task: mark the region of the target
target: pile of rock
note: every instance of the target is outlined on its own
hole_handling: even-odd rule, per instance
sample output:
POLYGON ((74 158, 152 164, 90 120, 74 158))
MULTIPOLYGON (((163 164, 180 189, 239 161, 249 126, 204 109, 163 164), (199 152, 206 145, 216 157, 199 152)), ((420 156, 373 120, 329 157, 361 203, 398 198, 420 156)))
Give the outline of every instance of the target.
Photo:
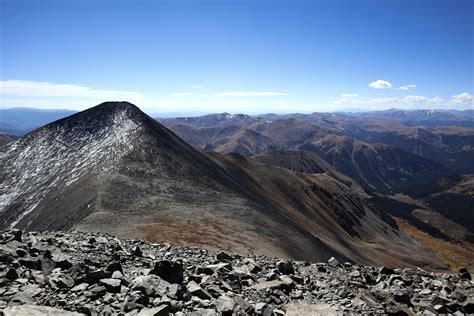
POLYGON ((243 315, 247 314, 270 315, 323 313, 327 314, 343 312, 360 313, 410 314, 415 312, 434 313, 474 313, 474 284, 468 271, 462 267, 458 274, 432 273, 419 269, 397 269, 353 265, 349 263, 342 264, 332 257, 328 263, 314 263, 295 261, 287 261, 261 256, 244 256, 189 247, 172 247, 168 244, 150 244, 135 240, 122 240, 106 235, 81 232, 64 233, 52 232, 37 232, 23 233, 18 230, 7 230, 0 235, 0 307, 5 315, 32 314, 65 315, 67 310, 72 314, 103 315, 125 314, 136 315, 243 315))

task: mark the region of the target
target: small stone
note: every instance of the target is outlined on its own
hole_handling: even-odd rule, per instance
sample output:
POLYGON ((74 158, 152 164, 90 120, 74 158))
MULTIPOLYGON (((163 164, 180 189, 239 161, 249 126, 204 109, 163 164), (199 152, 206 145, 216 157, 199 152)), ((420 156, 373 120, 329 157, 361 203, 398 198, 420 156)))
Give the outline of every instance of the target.
POLYGON ((121 285, 121 281, 118 279, 111 278, 107 278, 105 279, 101 279, 99 282, 99 284, 105 287, 108 292, 113 293, 120 293, 121 285))
POLYGON ((194 281, 190 281, 186 286, 189 293, 191 293, 191 295, 196 296, 202 299, 211 299, 212 297, 208 292, 203 289, 194 281))
POLYGON ((61 289, 68 289, 73 287, 75 282, 74 281, 69 275, 65 274, 56 271, 49 275, 48 280, 51 287, 61 289))
POLYGON ((73 265, 69 258, 59 253, 56 253, 51 256, 51 260, 55 263, 55 267, 60 268, 65 270, 70 269, 73 265))
POLYGON ((140 291, 148 296, 153 296, 159 289, 161 293, 168 288, 170 284, 159 277, 155 275, 149 275, 145 276, 139 276, 132 281, 130 285, 131 290, 140 291))
POLYGON ((117 279, 121 279, 125 276, 121 273, 123 272, 118 271, 114 271, 112 274, 111 278, 117 279))
POLYGON ((89 290, 90 292, 90 296, 92 300, 95 300, 101 297, 107 293, 107 291, 105 287, 103 286, 95 285, 89 290))
POLYGON ((446 313, 448 312, 447 308, 444 305, 438 304, 434 306, 434 310, 438 313, 446 313))
POLYGON ((335 257, 331 257, 328 261, 328 264, 333 267, 336 267, 341 264, 339 262, 335 257))
POLYGON ((433 292, 429 289, 424 289, 420 291, 419 294, 422 295, 426 296, 431 294, 433 292))
POLYGON ((235 301, 230 297, 224 295, 220 297, 219 297, 216 303, 216 310, 222 315, 232 315, 235 305, 235 301))
POLYGON ((21 305, 17 306, 10 306, 6 307, 3 311, 4 316, 32 315, 49 316, 79 316, 84 315, 76 312, 68 311, 46 306, 30 305, 21 305))
POLYGON ((260 290, 264 290, 271 289, 280 288, 283 283, 282 281, 278 280, 271 280, 273 281, 268 281, 260 283, 255 284, 250 287, 251 289, 260 290))
POLYGON ((89 286, 89 284, 87 283, 83 283, 79 284, 73 287, 70 291, 71 292, 82 292, 86 290, 89 286))
POLYGON ((129 296, 125 299, 123 306, 123 309, 127 312, 137 308, 141 308, 149 303, 149 297, 145 295, 139 291, 132 291, 129 296))
POLYGON ((144 308, 136 315, 139 316, 168 316, 169 314, 169 307, 166 305, 159 305, 158 307, 150 308, 144 308))

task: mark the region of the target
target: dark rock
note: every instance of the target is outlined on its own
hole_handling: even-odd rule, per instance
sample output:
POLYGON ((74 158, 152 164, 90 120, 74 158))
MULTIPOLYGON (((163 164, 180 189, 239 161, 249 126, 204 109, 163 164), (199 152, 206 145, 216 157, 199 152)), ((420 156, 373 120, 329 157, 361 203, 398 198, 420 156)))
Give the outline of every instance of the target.
POLYGON ((22 242, 22 231, 18 229, 11 229, 10 232, 13 236, 13 240, 15 240, 19 242, 22 242))
POLYGON ((41 260, 37 259, 30 258, 26 259, 20 259, 19 261, 20 265, 25 267, 29 269, 37 270, 41 270, 41 260))
POLYGON ((441 304, 438 304, 434 306, 434 310, 438 313, 444 314, 448 312, 448 311, 447 307, 441 304))
POLYGON ((471 280, 471 276, 467 269, 468 268, 463 267, 459 269, 459 273, 458 274, 461 279, 471 280))
POLYGON ((86 278, 87 283, 91 284, 95 284, 99 282, 102 279, 110 278, 112 274, 111 272, 107 272, 103 270, 97 270, 87 273, 86 278))
POLYGON ((109 263, 106 268, 106 271, 108 272, 121 271, 119 272, 123 273, 123 269, 121 263, 116 261, 109 263))
POLYGON ((6 273, 5 276, 8 280, 12 281, 18 278, 19 277, 17 272, 16 269, 12 268, 9 268, 6 273))
POLYGON ((386 267, 381 267, 379 270, 379 274, 386 275, 391 275, 395 274, 395 273, 394 269, 386 267))
POLYGON ((228 254, 225 252, 221 251, 216 254, 216 259, 222 262, 225 262, 232 261, 232 257, 228 254))
POLYGON ((405 316, 409 315, 403 307, 398 304, 397 304, 394 302, 390 302, 386 305, 385 310, 385 311, 387 315, 396 316, 405 316))
POLYGON ((277 264, 277 268, 279 272, 285 275, 295 274, 294 273, 294 269, 292 264, 290 263, 292 262, 284 261, 279 261, 277 264))
POLYGON ((474 314, 474 298, 471 298, 467 300, 462 304, 462 308, 464 312, 464 313, 469 314, 474 314))
POLYGON ((164 260, 155 263, 153 270, 150 271, 150 274, 154 274, 167 281, 168 282, 181 284, 183 281, 183 275, 184 269, 182 264, 178 262, 172 262, 168 260, 164 260))
POLYGON ((20 257, 25 257, 28 253, 25 249, 21 248, 17 248, 16 251, 17 256, 20 257))
POLYGON ((51 260, 55 263, 55 267, 56 267, 67 270, 68 269, 70 269, 73 265, 73 264, 69 258, 59 253, 56 253, 52 255, 51 260))
POLYGON ((142 257, 142 252, 140 248, 141 247, 135 246, 134 246, 131 251, 132 255, 138 257, 142 257))
POLYGON ((399 289, 395 291, 394 290, 393 295, 394 299, 396 302, 403 303, 409 305, 411 304, 410 295, 410 293, 405 289, 399 289))

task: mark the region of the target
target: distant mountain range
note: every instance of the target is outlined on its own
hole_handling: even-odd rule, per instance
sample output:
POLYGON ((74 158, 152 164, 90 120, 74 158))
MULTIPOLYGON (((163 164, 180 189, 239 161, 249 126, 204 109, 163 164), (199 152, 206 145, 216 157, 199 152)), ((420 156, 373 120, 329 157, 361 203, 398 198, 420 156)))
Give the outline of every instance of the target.
MULTIPOLYGON (((152 241, 194 245, 240 252, 253 252, 305 260, 326 260, 332 256, 357 263, 428 267, 432 269, 451 269, 445 253, 454 254, 462 247, 470 249, 474 240, 472 211, 474 198, 474 129, 455 125, 412 126, 387 117, 369 117, 365 114, 323 113, 254 116, 224 113, 193 117, 159 119, 159 123, 128 102, 109 102, 49 123, 19 138, 1 133, 0 161, 0 229, 16 227, 33 230, 64 230, 73 229, 108 232, 125 238, 142 238, 152 241), (442 242, 445 248, 441 254, 433 244, 442 242)), ((17 121, 16 126, 29 126, 17 121)))
POLYGON ((401 123, 404 117, 441 117, 443 113, 454 114, 446 118, 453 119, 455 114, 469 120, 472 111, 391 111, 352 114, 336 113, 290 114, 283 115, 269 114, 253 117, 242 115, 230 115, 226 113, 196 117, 160 120, 168 127, 189 143, 201 149, 229 153, 234 152, 276 166, 304 173, 311 173, 321 169, 321 161, 354 180, 366 190, 377 196, 373 201, 386 211, 409 220, 419 228, 444 238, 451 238, 441 231, 454 225, 451 220, 463 226, 465 231, 461 238, 474 239, 472 228, 474 222, 467 209, 474 209, 472 195, 454 194, 444 195, 436 182, 451 175, 460 174, 474 174, 474 129, 463 127, 455 120, 451 126, 428 124, 434 126, 414 126, 401 123), (413 211, 421 209, 441 214, 436 223, 424 213, 413 211), (421 204, 413 200, 400 202, 400 193, 425 201, 421 204), (389 119, 390 115, 400 119, 396 120, 389 119))
POLYGON ((76 111, 68 110, 49 110, 29 108, 10 108, 6 109, 0 109, 0 132, 2 132, 14 135, 20 136, 34 129, 56 120, 57 120, 76 113, 76 111))

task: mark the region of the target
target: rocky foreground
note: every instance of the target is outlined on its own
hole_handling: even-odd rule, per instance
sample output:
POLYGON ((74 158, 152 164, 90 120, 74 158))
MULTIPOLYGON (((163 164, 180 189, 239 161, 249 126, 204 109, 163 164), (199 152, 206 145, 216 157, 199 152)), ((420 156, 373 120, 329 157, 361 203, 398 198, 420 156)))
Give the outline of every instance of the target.
POLYGON ((3 231, 0 237, 0 308, 5 315, 65 315, 69 314, 106 315, 122 314, 133 315, 284 315, 356 313, 415 314, 450 313, 465 314, 474 313, 474 284, 468 271, 461 268, 458 274, 432 273, 419 269, 393 269, 386 267, 372 267, 341 263, 332 257, 328 263, 314 263, 295 261, 287 261, 261 256, 244 256, 189 247, 172 247, 168 244, 150 244, 136 240, 121 240, 107 235, 79 232, 66 233, 58 232, 35 232, 23 233, 18 230, 3 231))

